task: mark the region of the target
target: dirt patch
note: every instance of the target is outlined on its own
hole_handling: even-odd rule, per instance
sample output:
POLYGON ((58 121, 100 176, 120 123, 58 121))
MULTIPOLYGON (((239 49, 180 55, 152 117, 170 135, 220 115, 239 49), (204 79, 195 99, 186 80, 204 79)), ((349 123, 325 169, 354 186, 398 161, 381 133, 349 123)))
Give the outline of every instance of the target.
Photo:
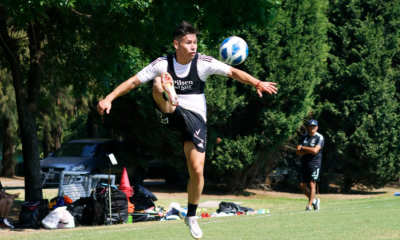
POLYGON ((8 178, 0 177, 0 180, 3 186, 3 187, 18 186, 23 187, 24 185, 24 177, 18 177, 8 178))
MULTIPOLYGON (((301 198, 304 196, 298 188, 285 186, 268 191, 253 189, 249 189, 237 194, 231 194, 227 193, 226 188, 222 185, 206 185, 202 195, 202 197, 219 199, 221 198, 238 199, 244 196, 251 198, 252 197, 264 196, 273 197, 297 198, 301 198)), ((386 194, 392 195, 396 192, 400 192, 400 183, 391 183, 384 187, 385 188, 370 190, 371 191, 354 189, 348 194, 332 193, 322 194, 323 197, 329 199, 350 199, 367 198, 379 196, 386 194)), ((173 186, 162 184, 157 184, 157 180, 145 182, 145 187, 152 192, 159 198, 164 199, 174 199, 187 196, 186 186, 181 185, 173 186)), ((2 185, 7 187, 7 189, 20 190, 19 192, 24 193, 24 177, 16 177, 14 178, 0 178, 2 185)), ((334 189, 338 186, 331 185, 330 188, 334 189)))

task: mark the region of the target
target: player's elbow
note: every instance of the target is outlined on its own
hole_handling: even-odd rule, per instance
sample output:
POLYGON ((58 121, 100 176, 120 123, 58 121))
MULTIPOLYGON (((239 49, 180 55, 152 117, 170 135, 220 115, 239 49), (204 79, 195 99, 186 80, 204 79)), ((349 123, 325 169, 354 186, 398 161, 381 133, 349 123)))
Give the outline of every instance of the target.
POLYGON ((311 151, 312 156, 313 155, 317 155, 319 151, 312 150, 314 151, 311 151))
POLYGON ((310 153, 313 155, 317 155, 321 149, 321 147, 317 146, 313 148, 310 153))
POLYGON ((138 80, 133 80, 129 82, 129 90, 133 90, 134 89, 141 85, 141 82, 138 80))
POLYGON ((246 74, 245 72, 236 68, 232 67, 230 69, 230 74, 227 75, 232 78, 241 82, 244 77, 246 74))

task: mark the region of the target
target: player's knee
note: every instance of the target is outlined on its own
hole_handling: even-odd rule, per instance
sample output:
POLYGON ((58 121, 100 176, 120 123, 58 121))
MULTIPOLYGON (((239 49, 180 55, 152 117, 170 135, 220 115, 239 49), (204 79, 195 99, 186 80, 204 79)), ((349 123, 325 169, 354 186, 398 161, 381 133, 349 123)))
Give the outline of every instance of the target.
POLYGON ((203 175, 203 168, 201 167, 197 167, 199 168, 196 168, 194 172, 196 176, 202 177, 203 175))
POLYGON ((159 95, 163 93, 163 89, 161 83, 161 79, 160 77, 156 77, 153 82, 153 95, 159 95))
POLYGON ((191 177, 198 179, 201 179, 203 176, 203 167, 201 166, 193 166, 192 170, 191 171, 191 177))
POLYGON ((153 82, 153 90, 155 88, 159 89, 162 88, 161 82, 161 78, 160 77, 156 77, 153 82))
POLYGON ((153 85, 161 85, 161 77, 155 77, 154 80, 153 85))

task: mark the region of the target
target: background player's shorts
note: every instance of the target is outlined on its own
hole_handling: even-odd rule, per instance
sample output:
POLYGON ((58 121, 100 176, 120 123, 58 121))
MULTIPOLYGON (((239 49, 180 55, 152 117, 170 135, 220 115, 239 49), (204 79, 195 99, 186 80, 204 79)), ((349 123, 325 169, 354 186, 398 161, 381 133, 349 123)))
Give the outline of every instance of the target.
POLYGON ((311 181, 319 181, 320 173, 320 168, 316 166, 312 167, 302 167, 301 171, 299 175, 299 181, 302 183, 308 183, 311 181))
POLYGON ((196 147, 199 152, 204 153, 206 149, 206 136, 207 128, 206 123, 201 115, 183 108, 178 105, 173 113, 162 114, 160 110, 156 108, 157 115, 159 116, 161 123, 170 125, 178 129, 181 133, 183 142, 190 141, 194 143, 196 147))

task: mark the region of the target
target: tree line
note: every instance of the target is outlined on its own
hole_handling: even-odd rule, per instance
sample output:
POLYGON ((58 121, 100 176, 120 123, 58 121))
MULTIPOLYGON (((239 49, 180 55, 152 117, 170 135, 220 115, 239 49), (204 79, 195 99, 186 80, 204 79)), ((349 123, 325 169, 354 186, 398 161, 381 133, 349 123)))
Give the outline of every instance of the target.
POLYGON ((137 152, 135 161, 144 161, 156 157, 179 166, 185 166, 179 135, 164 128, 156 120, 151 93, 151 84, 144 85, 114 102, 111 115, 100 118, 96 110, 97 101, 156 58, 173 51, 171 34, 176 25, 184 19, 192 23, 202 32, 199 38, 199 52, 218 58, 219 45, 226 37, 235 35, 244 38, 249 46, 249 58, 238 67, 260 79, 277 82, 280 90, 276 96, 264 96, 260 99, 253 88, 220 76, 214 76, 208 79, 205 91, 208 105, 208 122, 206 171, 227 181, 229 192, 249 187, 259 175, 268 176, 278 167, 287 169, 294 179, 299 160, 294 151, 299 136, 305 132, 304 123, 311 117, 320 121, 320 131, 326 138, 321 187, 326 190, 329 183, 336 182, 344 193, 356 185, 371 188, 378 188, 398 177, 400 170, 399 148, 396 143, 399 138, 399 34, 400 14, 398 1, 382 1, 286 0, 281 2, 256 0, 248 4, 242 0, 202 1, 150 0, 128 1, 121 0, 91 1, 86 0, 61 2, 54 0, 22 1, 4 0, 0 5, 0 112, 4 169, 2 175, 10 176, 14 174, 13 154, 15 147, 23 150, 26 200, 42 199, 39 159, 56 150, 65 140, 90 137, 120 138, 132 145, 137 152))

